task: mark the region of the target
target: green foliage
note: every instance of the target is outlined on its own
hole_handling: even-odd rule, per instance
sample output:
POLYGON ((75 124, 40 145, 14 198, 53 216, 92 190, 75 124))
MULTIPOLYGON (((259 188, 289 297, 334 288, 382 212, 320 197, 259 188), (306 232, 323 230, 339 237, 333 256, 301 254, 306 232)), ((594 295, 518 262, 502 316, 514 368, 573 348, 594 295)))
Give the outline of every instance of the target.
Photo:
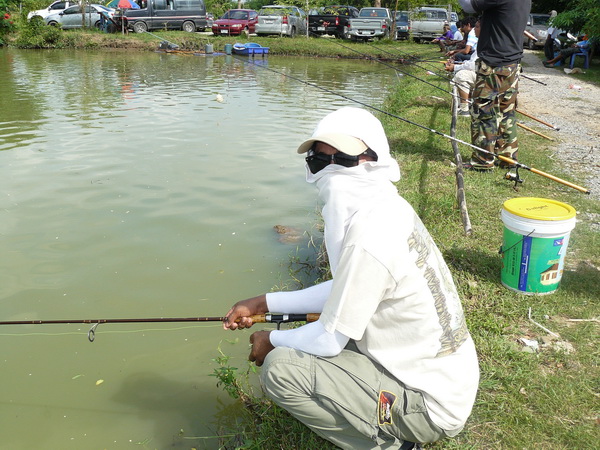
POLYGON ((591 37, 600 37, 600 2, 597 0, 572 0, 565 11, 559 13, 553 22, 558 28, 575 33, 581 32, 587 34, 591 37))
POLYGON ((19 23, 19 32, 15 43, 16 47, 33 49, 34 48, 58 48, 63 47, 62 42, 62 30, 56 27, 47 26, 41 17, 33 17, 29 22, 23 15, 19 23))
POLYGON ((3 43, 2 36, 14 30, 15 26, 14 22, 14 18, 11 14, 10 9, 10 5, 8 0, 0 0, 0 45, 4 44, 3 43))
POLYGON ((211 361, 218 363, 219 367, 210 375, 218 378, 217 387, 222 387, 232 398, 237 399, 245 395, 242 387, 236 376, 238 368, 229 366, 229 359, 231 358, 222 352, 220 345, 218 349, 219 353, 219 356, 211 361))

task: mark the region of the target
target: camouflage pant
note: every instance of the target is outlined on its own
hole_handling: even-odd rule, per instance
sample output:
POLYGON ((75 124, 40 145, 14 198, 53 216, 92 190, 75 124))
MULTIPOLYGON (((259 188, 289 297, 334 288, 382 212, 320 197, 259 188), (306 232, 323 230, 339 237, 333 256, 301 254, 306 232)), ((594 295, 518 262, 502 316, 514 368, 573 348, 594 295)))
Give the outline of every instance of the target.
MULTIPOLYGON (((518 149, 516 113, 516 108, 518 88, 518 75, 520 71, 520 64, 516 63, 504 66, 490 67, 480 59, 477 62, 477 76, 472 95, 473 101, 471 131, 472 143, 492 154, 488 154, 482 152, 474 151, 471 157, 471 163, 474 167, 489 168, 493 166, 496 159, 493 154, 499 154, 516 160, 518 149)), ((500 160, 499 167, 511 167, 509 163, 500 160)))

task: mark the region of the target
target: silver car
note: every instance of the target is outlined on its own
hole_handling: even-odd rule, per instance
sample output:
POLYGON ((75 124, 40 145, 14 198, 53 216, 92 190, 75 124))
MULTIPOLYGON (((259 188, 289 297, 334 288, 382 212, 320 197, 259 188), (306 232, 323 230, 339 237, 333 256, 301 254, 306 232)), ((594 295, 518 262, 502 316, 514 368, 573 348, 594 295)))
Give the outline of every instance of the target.
POLYGON ((306 34, 307 30, 307 14, 301 9, 295 6, 275 5, 269 5, 261 8, 258 15, 258 20, 255 31, 258 36, 271 35, 285 35, 290 37, 294 37, 298 34, 306 34))
MULTIPOLYGON (((82 10, 81 6, 77 5, 68 8, 61 12, 49 15, 44 19, 47 25, 62 27, 64 29, 82 28, 82 10)), ((105 21, 113 17, 115 10, 98 4, 85 5, 85 12, 84 16, 85 20, 85 27, 94 27, 99 28, 103 21, 102 15, 105 21)))
POLYGON ((526 31, 527 31, 537 38, 537 42, 533 40, 524 35, 523 43, 528 49, 540 48, 544 46, 546 40, 549 23, 550 15, 546 14, 530 14, 527 22, 526 31))

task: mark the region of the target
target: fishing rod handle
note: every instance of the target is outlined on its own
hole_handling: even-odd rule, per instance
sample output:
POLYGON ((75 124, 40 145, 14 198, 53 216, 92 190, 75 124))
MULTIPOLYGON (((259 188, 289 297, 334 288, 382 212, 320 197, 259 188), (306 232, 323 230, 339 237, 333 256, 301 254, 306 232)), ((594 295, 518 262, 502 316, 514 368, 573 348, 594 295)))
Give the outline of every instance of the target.
POLYGON ((532 172, 567 186, 589 195, 591 191, 583 187, 567 181, 534 168, 530 168, 529 170, 532 172))
POLYGON ((318 320, 321 315, 317 313, 299 314, 276 314, 268 313, 266 314, 252 315, 250 317, 254 323, 277 323, 302 322, 313 322, 318 320))
POLYGON ((527 170, 547 178, 564 185, 572 188, 589 195, 590 191, 585 188, 552 175, 535 168, 529 167, 514 160, 508 157, 501 155, 494 155, 499 159, 510 164, 527 170))

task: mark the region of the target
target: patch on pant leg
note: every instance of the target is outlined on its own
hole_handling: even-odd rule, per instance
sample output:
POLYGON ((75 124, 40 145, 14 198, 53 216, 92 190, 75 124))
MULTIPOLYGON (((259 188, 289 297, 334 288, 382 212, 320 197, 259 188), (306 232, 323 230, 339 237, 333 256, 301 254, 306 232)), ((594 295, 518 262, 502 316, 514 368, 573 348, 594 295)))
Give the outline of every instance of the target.
POLYGON ((379 394, 378 407, 378 419, 379 425, 392 425, 392 407, 396 400, 397 396, 391 392, 382 390, 379 394))

